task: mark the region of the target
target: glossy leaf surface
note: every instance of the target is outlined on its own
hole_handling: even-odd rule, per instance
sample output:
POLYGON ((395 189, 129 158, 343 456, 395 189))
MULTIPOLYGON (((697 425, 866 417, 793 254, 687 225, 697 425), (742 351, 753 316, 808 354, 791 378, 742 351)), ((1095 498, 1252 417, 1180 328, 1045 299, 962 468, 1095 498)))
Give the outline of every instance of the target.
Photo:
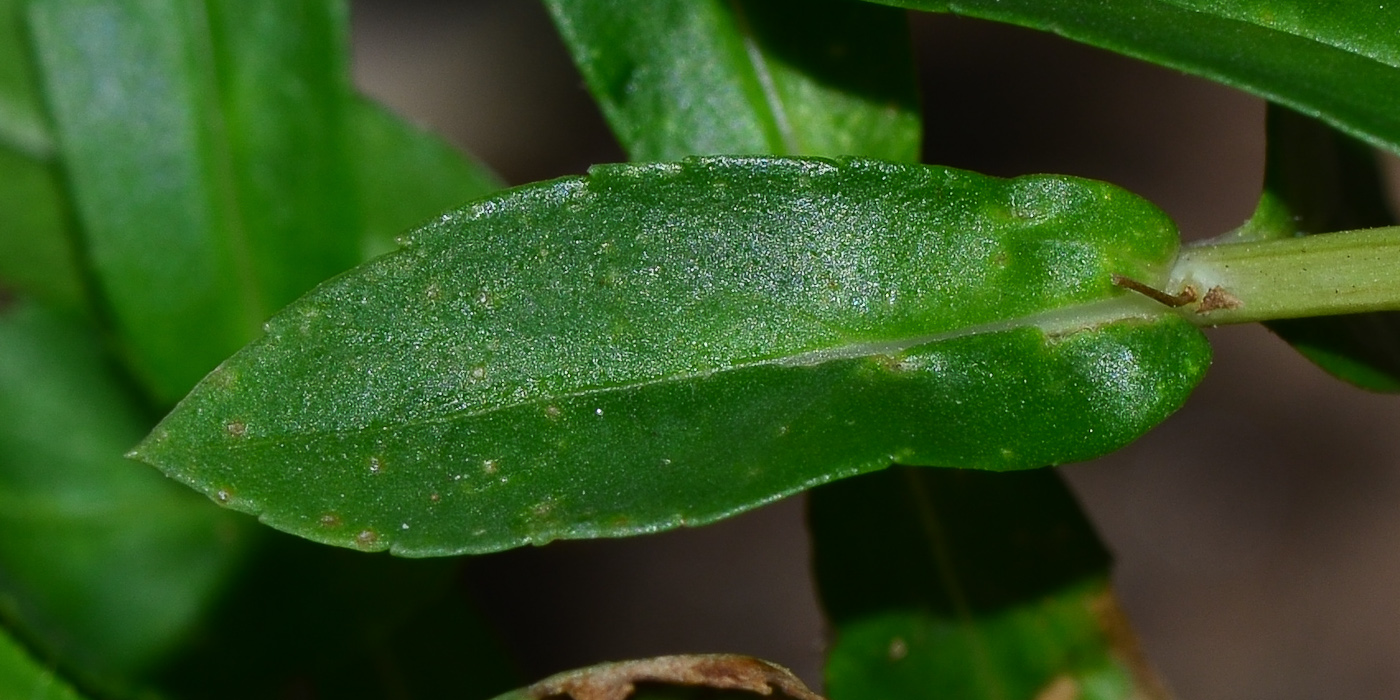
POLYGON ((271 321, 266 335, 213 372, 139 447, 137 457, 269 524, 319 541, 417 555, 486 551, 557 538, 621 535, 714 520, 824 481, 885 466, 889 461, 1011 470, 1088 458, 1123 445, 1176 409, 1205 369, 1209 348, 1190 324, 1112 286, 1111 273, 1160 281, 1176 249, 1171 223, 1148 203, 1104 183, 1045 175, 1006 181, 950 169, 858 160, 709 158, 673 164, 599 166, 589 175, 520 188, 474 203, 413 234, 404 248, 325 284, 271 321))
MULTIPOLYGON (((1260 240, 1393 225, 1398 222, 1385 201, 1383 178, 1376 155, 1371 148, 1314 120, 1273 105, 1269 109, 1268 152, 1264 191, 1254 217, 1237 234, 1238 238, 1260 240)), ((1375 312, 1268 322, 1268 327, 1329 373, 1369 390, 1392 392, 1400 391, 1400 312, 1375 312)))
POLYGON ((105 685, 131 677, 181 641, 239 557, 242 519, 214 507, 152 471, 121 457, 149 426, 147 415, 132 404, 122 383, 111 374, 94 335, 32 306, 21 306, 0 315, 0 613, 37 648, 56 655, 79 678, 105 685))
POLYGON ((56 676, 53 670, 42 666, 8 635, 4 629, 0 627, 0 697, 22 700, 80 700, 80 696, 65 682, 56 676))
POLYGON ((396 238, 434 215, 501 188, 503 184, 490 170, 462 154, 437 136, 414 126, 369 99, 359 98, 351 108, 359 199, 364 212, 364 258, 368 259, 397 248, 396 238))
POLYGON ((344 60, 344 6, 327 0, 222 0, 204 3, 169 0, 35 0, 29 11, 42 76, 77 214, 98 283, 134 371, 159 400, 173 402, 223 358, 247 341, 270 313, 325 278, 352 265, 360 256, 354 176, 344 148, 349 91, 344 60))
POLYGON ((1031 0, 878 0, 883 4, 928 11, 947 12, 1050 31, 1068 38, 1206 77, 1253 93, 1321 119, 1357 137, 1400 154, 1400 16, 1392 5, 1364 0, 1343 0, 1321 3, 1308 0, 1031 0))
POLYGON ((903 161, 918 160, 920 132, 908 28, 903 12, 841 0, 652 0, 643 13, 629 0, 546 0, 557 25, 605 116, 633 160, 672 160, 702 154, 858 155, 903 161))
POLYGON ((1150 676, 1145 678, 1129 631, 1108 587, 1108 556, 1069 491, 1052 470, 1000 473, 896 467, 816 489, 809 495, 809 515, 814 541, 814 566, 821 598, 835 631, 826 666, 827 696, 833 700, 923 699, 1034 700, 1053 697, 1111 700, 1165 697, 1150 676))

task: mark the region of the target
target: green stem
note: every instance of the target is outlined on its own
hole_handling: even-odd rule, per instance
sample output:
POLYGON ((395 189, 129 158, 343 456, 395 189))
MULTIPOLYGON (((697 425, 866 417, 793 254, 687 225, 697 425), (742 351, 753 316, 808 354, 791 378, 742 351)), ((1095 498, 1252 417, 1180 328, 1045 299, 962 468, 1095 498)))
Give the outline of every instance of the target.
POLYGON ((1201 326, 1400 309, 1400 226, 1267 241, 1205 244, 1184 249, 1173 268, 1166 293, 1190 297, 1194 301, 1181 307, 1183 314, 1201 326))

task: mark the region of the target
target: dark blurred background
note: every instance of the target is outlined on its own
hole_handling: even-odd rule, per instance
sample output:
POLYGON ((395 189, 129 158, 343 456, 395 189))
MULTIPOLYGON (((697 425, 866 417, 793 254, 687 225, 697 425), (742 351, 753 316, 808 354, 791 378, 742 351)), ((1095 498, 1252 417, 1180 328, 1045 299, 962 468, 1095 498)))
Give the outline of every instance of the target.
MULTIPOLYGON (((1212 330, 1218 353, 1211 374, 1184 410, 1136 444, 1108 458, 1063 469, 1116 558, 1116 587, 1149 656, 1182 700, 1400 698, 1400 507, 1400 398, 1368 394, 1330 379, 1260 327, 1212 330)), ((1113 181, 1154 201, 1176 219, 1189 240, 1238 227, 1252 211, 1262 174, 1264 106, 1260 100, 1212 83, 1023 29, 943 16, 913 17, 927 126, 925 160, 1005 176, 1037 172, 1067 173, 1113 181)), ((756 654, 789 665, 811 682, 819 681, 823 628, 809 579, 801 498, 789 500, 715 526, 627 540, 559 543, 478 558, 467 581, 531 677, 609 659, 685 652, 726 651, 756 654)), ((362 89, 477 155, 513 184, 581 172, 591 163, 624 160, 539 4, 517 0, 355 0, 355 76, 362 89)))

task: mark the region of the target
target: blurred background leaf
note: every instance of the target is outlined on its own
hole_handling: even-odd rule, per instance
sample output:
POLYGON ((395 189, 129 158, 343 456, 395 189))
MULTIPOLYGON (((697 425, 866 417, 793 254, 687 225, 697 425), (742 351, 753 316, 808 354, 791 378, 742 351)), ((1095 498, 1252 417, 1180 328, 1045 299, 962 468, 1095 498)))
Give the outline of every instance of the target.
POLYGON ((396 237, 430 217, 501 188, 504 184, 488 168, 458 151, 435 134, 415 126, 370 99, 360 98, 354 101, 351 112, 354 128, 354 143, 358 192, 364 215, 363 258, 368 259, 397 248, 396 237))
POLYGON ((80 696, 64 681, 56 676, 53 670, 41 665, 0 627, 0 697, 22 700, 81 700, 80 696))
POLYGON ((46 121, 30 51, 23 10, 24 0, 0 0, 0 285, 21 291, 54 306, 76 311, 85 308, 84 292, 73 247, 70 216, 63 192, 51 134, 46 121))
POLYGON ((224 577, 237 565, 250 535, 241 516, 212 507, 206 499, 121 456, 146 430, 150 417, 132 398, 120 375, 113 372, 93 334, 82 326, 26 303, 0 314, 0 615, 48 658, 56 659, 84 683, 122 688, 187 639, 190 627, 222 589, 224 577))
POLYGON ((1041 698, 1127 699, 1165 696, 1142 666, 1132 635, 1108 586, 1109 558, 1072 495, 1053 470, 1002 473, 897 467, 815 489, 809 496, 809 516, 814 538, 814 564, 822 602, 834 629, 826 670, 827 694, 832 700, 941 699, 1031 700, 1041 698))
MULTIPOLYGON (((1392 225, 1398 221, 1387 203, 1382 165, 1374 148, 1319 121, 1278 105, 1269 105, 1267 121, 1267 148, 1264 189, 1254 216, 1235 235, 1243 240, 1281 238, 1392 225)), ((1400 392, 1400 312, 1377 312, 1351 315, 1273 321, 1265 324, 1309 359, 1338 378, 1373 391, 1400 392)))
POLYGON ((656 0, 642 13, 628 0, 546 0, 558 28, 597 101, 633 161, 676 160, 688 155, 729 154, 805 155, 861 155, 900 161, 916 160, 919 147, 919 123, 907 22, 902 12, 839 0, 656 0))
POLYGON ((332 0, 191 1, 187 0, 35 0, 29 10, 42 79, 86 249, 127 361, 160 404, 170 405, 218 362, 256 335, 259 325, 274 310, 360 258, 360 241, 354 177, 346 150, 349 83, 344 47, 345 9, 332 0))
POLYGON ((481 700, 520 684, 521 678, 491 632, 456 585, 461 560, 411 560, 332 548, 264 530, 257 556, 230 584, 230 593, 194 630, 189 642, 155 675, 155 683, 173 697, 208 700, 266 697, 462 699, 481 700))
POLYGON ((1198 75, 1262 96, 1321 119, 1357 137, 1400 154, 1400 25, 1393 7, 1369 2, 1312 2, 1308 0, 1117 0, 1108 3, 1097 0, 960 0, 876 0, 885 4, 932 12, 947 12, 1049 31, 1074 40, 1198 75))

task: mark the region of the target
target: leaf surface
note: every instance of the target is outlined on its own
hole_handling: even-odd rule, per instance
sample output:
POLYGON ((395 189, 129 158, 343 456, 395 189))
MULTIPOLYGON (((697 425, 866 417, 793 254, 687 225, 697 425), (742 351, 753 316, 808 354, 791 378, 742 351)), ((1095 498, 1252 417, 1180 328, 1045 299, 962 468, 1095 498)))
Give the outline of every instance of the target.
POLYGON ((908 28, 903 12, 838 0, 652 0, 643 13, 627 0, 546 0, 549 9, 601 109, 633 161, 670 160, 702 154, 858 155, 913 162, 919 157, 920 130, 908 28))
POLYGON ((103 685, 119 683, 142 671, 181 641, 239 557, 243 538, 240 521, 121 454, 148 428, 148 418, 131 400, 95 348, 100 346, 94 334, 30 305, 21 305, 0 316, 0 615, 44 653, 61 659, 76 677, 103 685))
POLYGON ((832 700, 921 699, 1030 700, 1061 697, 1106 700, 1166 697, 1144 668, 1108 585, 1108 556, 1070 493, 1053 470, 1001 473, 897 467, 814 489, 808 499, 818 589, 835 633, 826 668, 827 695, 832 700))
POLYGON ((412 234, 404 248, 325 284, 269 322, 267 334, 213 372, 134 453, 173 476, 279 528, 323 542, 415 555, 487 551, 562 537, 616 536, 708 522, 835 478, 882 467, 890 461, 1010 470, 1092 457, 1123 445, 1176 409, 1205 369, 1209 351, 1199 331, 1144 299, 1121 293, 1109 280, 1114 273, 1160 283, 1176 250, 1176 232, 1162 213, 1144 201, 1104 183, 1048 175, 1002 180, 951 169, 859 160, 708 158, 672 164, 602 166, 587 176, 517 188, 467 206, 412 234))
MULTIPOLYGON (((1242 240, 1263 240, 1393 225, 1398 222, 1386 204, 1381 166, 1372 148, 1308 117, 1271 105, 1268 114, 1268 150, 1264 188, 1259 205, 1250 221, 1234 236, 1242 240)), ((1400 312, 1372 312, 1359 314, 1273 321, 1265 324, 1308 358, 1336 377, 1373 391, 1400 392, 1400 312)))
POLYGON ((320 281, 359 260, 359 227, 352 167, 344 147, 349 90, 344 51, 344 6, 328 0, 218 0, 206 3, 166 0, 37 0, 30 5, 30 18, 44 85, 77 214, 98 284, 134 372, 160 401, 173 402, 223 358, 250 339, 264 318, 320 281))
POLYGON ((1054 32, 1068 38, 1209 78, 1253 93, 1318 118, 1372 144, 1400 153, 1400 14, 1393 5, 1362 0, 1136 0, 956 0, 878 0, 884 4, 925 11, 948 12, 1054 32))
POLYGON ((0 697, 28 700, 82 700, 80 696, 65 682, 54 674, 53 670, 40 665, 2 628, 0 628, 0 697))
POLYGON ((0 149, 15 151, 37 159, 44 159, 52 154, 53 146, 44 111, 24 26, 23 8, 26 0, 0 0, 0 149))
POLYGON ((72 247, 67 206, 53 154, 52 137, 47 126, 34 72, 20 0, 0 0, 0 285, 66 308, 81 309, 85 301, 72 247))

